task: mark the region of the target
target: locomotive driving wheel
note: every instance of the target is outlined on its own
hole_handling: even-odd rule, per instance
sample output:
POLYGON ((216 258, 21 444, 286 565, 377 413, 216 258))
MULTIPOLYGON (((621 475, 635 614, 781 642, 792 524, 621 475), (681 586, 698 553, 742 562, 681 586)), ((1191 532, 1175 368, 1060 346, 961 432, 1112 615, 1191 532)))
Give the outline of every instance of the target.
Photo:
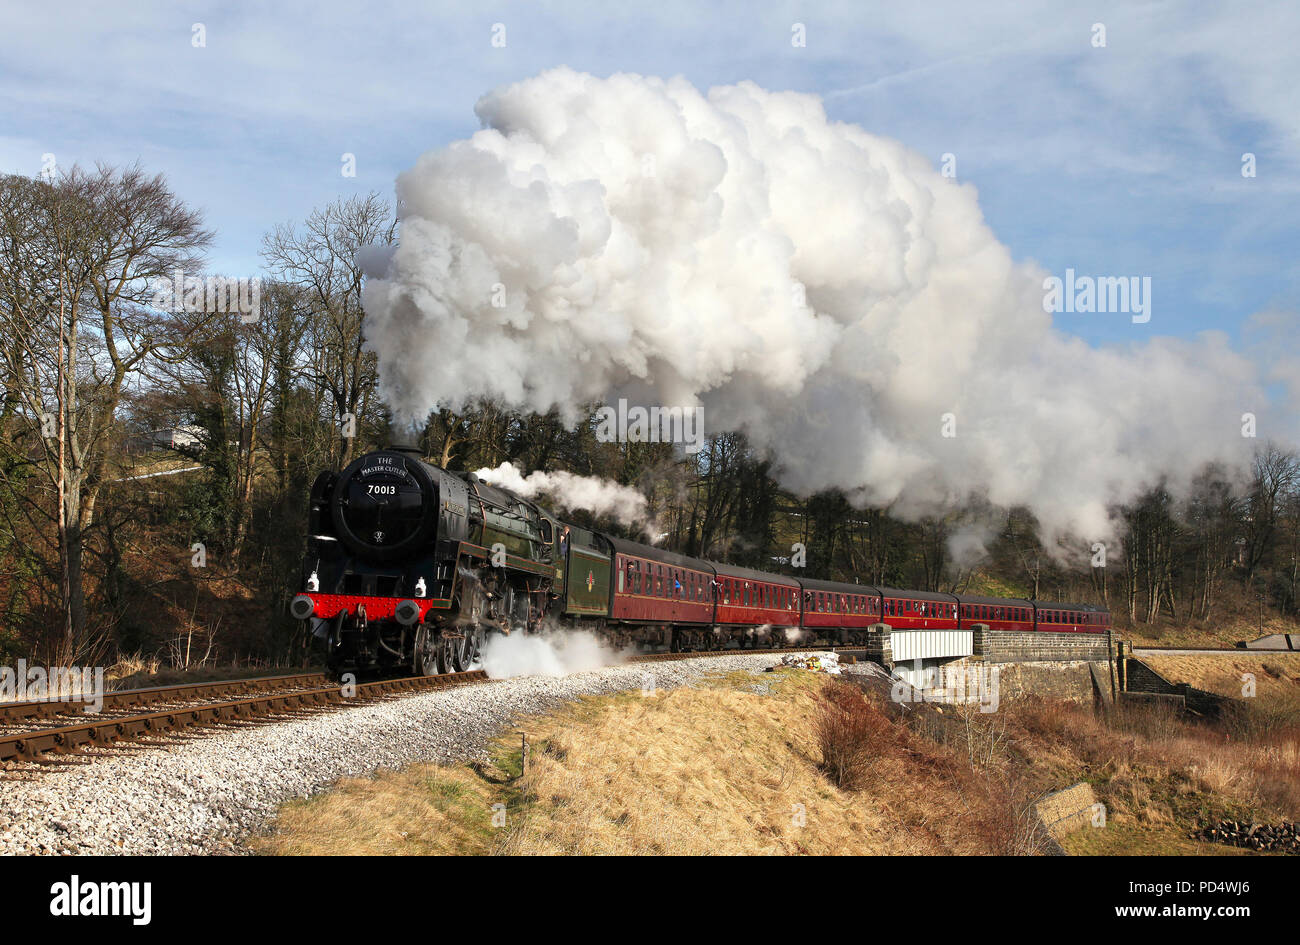
POLYGON ((436 645, 437 663, 440 671, 444 673, 461 672, 468 670, 480 656, 485 632, 480 625, 463 627, 459 632, 446 631, 438 636, 436 645))

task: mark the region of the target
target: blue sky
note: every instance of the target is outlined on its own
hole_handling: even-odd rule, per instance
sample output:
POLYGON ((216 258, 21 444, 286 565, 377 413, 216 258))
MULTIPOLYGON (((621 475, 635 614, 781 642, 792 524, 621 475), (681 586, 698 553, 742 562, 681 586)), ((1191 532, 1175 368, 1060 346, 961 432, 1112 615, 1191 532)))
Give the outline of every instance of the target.
POLYGON ((140 3, 121 10, 102 4, 31 5, 0 1, 0 171, 36 174, 46 153, 61 165, 140 162, 166 174, 181 197, 202 208, 219 237, 209 258, 214 271, 256 273, 261 234, 341 195, 372 190, 390 196, 394 178, 421 154, 477 130, 474 101, 491 88, 561 64, 603 76, 618 71, 685 76, 700 88, 742 81, 822 95, 830 116, 903 141, 939 164, 944 152, 956 155, 958 178, 975 184, 989 225, 1017 258, 1034 258, 1052 273, 1151 276, 1154 317, 1142 326, 1121 315, 1057 315, 1059 326, 1098 344, 1219 329, 1239 340, 1252 314, 1300 310, 1300 94, 1300 6, 1287 3, 1094 3, 916 4, 904 9, 858 2, 593 4, 541 2, 367 4, 327 2, 267 4, 140 3), (1242 153, 1256 154, 1258 177, 1242 178, 1242 153), (339 173, 345 151, 358 157, 355 180, 339 173), (790 44, 795 22, 806 25, 807 47, 790 44), (506 48, 490 45, 495 23, 506 25, 506 48), (1106 47, 1093 47, 1095 22, 1105 25, 1106 47), (206 29, 206 47, 191 44, 196 22, 206 29))

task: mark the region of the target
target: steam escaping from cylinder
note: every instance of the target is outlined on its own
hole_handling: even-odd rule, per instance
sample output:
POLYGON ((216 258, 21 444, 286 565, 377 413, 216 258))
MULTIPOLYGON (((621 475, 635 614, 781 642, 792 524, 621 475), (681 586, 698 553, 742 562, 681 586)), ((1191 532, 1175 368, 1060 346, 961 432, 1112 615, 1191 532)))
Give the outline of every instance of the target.
MULTIPOLYGON (((1159 283, 1151 290, 1149 324, 1132 323, 1132 344, 1095 349, 1056 327, 1045 306, 1047 272, 1014 258, 985 225, 974 186, 941 176, 925 156, 854 125, 829 120, 818 97, 739 84, 701 91, 686 81, 620 74, 601 79, 562 67, 488 93, 475 107, 484 129, 425 156, 397 179, 402 211, 400 247, 379 258, 365 289, 368 343, 378 355, 382 393, 399 420, 419 423, 435 408, 461 409, 481 398, 578 422, 592 403, 701 408, 707 433, 740 430, 771 456, 779 483, 801 495, 838 487, 856 504, 885 507, 905 519, 923 516, 974 500, 997 507, 1028 506, 1037 516, 1048 544, 1069 533, 1089 539, 1110 535, 1112 507, 1164 478, 1177 491, 1209 460, 1239 468, 1255 443, 1240 434, 1243 413, 1268 414, 1256 367, 1216 332, 1187 341, 1158 336, 1180 313, 1161 308, 1159 283)), ((1129 324, 1128 314, 1068 315, 1061 319, 1114 318, 1129 324)), ((974 532, 963 547, 979 551, 974 532)))
POLYGON ((548 630, 538 634, 515 633, 508 636, 489 634, 482 655, 482 667, 492 679, 529 675, 562 676, 620 664, 626 661, 626 655, 612 648, 589 630, 548 630))

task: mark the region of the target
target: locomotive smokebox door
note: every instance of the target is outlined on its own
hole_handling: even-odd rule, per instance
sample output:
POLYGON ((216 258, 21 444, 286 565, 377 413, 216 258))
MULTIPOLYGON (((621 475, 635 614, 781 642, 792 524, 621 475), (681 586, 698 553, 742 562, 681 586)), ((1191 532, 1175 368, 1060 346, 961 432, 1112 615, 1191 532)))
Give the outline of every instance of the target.
POLYGON ((438 490, 427 468, 418 460, 394 451, 381 451, 361 457, 343 472, 335 489, 336 500, 333 504, 334 525, 341 540, 355 552, 377 560, 394 560, 419 548, 433 536, 438 520, 438 490))

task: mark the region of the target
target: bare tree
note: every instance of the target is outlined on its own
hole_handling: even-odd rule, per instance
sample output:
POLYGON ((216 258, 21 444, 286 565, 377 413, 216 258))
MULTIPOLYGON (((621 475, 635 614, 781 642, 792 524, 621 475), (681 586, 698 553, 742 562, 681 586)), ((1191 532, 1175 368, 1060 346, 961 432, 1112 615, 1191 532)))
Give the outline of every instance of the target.
POLYGON ((1300 483, 1300 457, 1269 442, 1258 450, 1254 459, 1252 488, 1245 510, 1245 576, 1247 583, 1253 582, 1260 567, 1266 563, 1274 548, 1274 540, 1283 507, 1288 496, 1300 483))
POLYGON ((313 367, 315 385, 328 392, 334 421, 339 427, 337 463, 342 467, 351 459, 354 437, 347 436, 347 419, 357 420, 368 408, 376 377, 375 355, 364 350, 364 311, 361 298, 364 275, 356 258, 358 250, 371 245, 389 245, 394 241, 397 223, 390 206, 375 193, 336 201, 313 211, 300 228, 286 223, 277 226, 263 239, 262 254, 270 270, 281 278, 306 290, 313 316, 310 326, 317 355, 313 367))
POLYGON ((84 534, 91 527, 118 421, 117 410, 129 379, 143 372, 151 359, 168 356, 187 339, 175 331, 175 317, 150 307, 156 281, 196 267, 198 253, 211 241, 199 215, 174 196, 162 175, 149 177, 138 165, 121 170, 99 165, 94 172, 76 168, 49 182, 10 176, 0 182, 0 317, 7 340, 0 353, 42 468, 54 491, 64 617, 64 642, 71 657, 87 642, 82 563, 84 534))

